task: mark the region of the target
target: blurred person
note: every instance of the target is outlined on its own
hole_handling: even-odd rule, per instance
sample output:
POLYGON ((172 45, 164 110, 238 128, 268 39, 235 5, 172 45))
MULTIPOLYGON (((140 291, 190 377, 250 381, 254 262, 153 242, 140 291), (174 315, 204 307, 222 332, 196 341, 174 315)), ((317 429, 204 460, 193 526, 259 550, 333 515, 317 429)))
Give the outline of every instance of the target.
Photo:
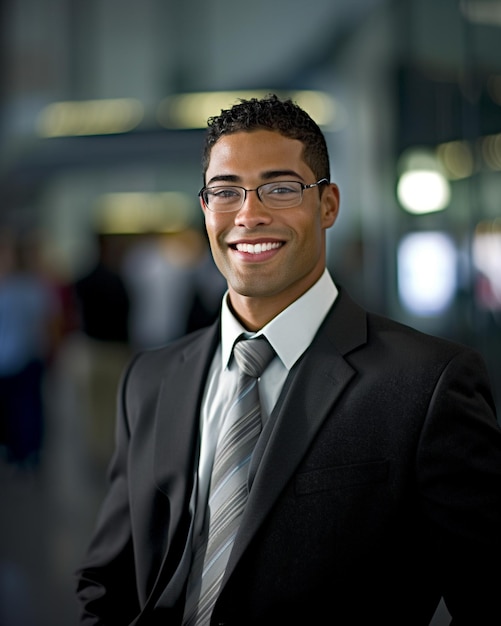
POLYGON ((8 461, 22 468, 36 468, 40 463, 45 427, 45 409, 44 386, 47 367, 51 362, 58 343, 60 316, 60 307, 55 293, 39 268, 38 243, 36 237, 29 233, 16 233, 6 229, 0 234, 0 442, 3 446, 8 461))
POLYGON ((189 246, 190 250, 195 250, 193 267, 193 291, 189 313, 186 323, 185 333, 191 332, 214 322, 219 313, 221 299, 226 289, 226 282, 214 262, 208 243, 206 235, 198 230, 190 229, 184 234, 187 238, 184 245, 189 246))
POLYGON ((116 404, 116 389, 122 370, 130 357, 129 334, 130 299, 124 280, 120 272, 122 246, 119 236, 96 233, 96 259, 87 272, 75 281, 74 286, 79 335, 77 340, 73 342, 74 356, 80 362, 74 369, 79 379, 86 409, 86 420, 89 449, 96 470, 104 469, 109 461, 113 450, 114 436, 114 416, 116 404))
POLYGON ((193 227, 174 233, 149 233, 141 237, 140 241, 133 245, 125 256, 122 270, 131 300, 130 335, 132 347, 137 350, 159 347, 215 319, 223 289, 221 282, 203 235, 193 227), (219 301, 216 307, 215 298, 219 301))
MULTIPOLYGON (((200 199, 213 256, 228 285, 217 322, 156 350, 139 353, 125 370, 119 391, 116 450, 110 468, 110 482, 94 534, 78 574, 77 593, 83 625, 254 625, 308 624, 422 626, 429 624, 442 596, 456 626, 487 626, 501 623, 498 567, 501 557, 501 434, 484 361, 474 349, 417 331, 359 307, 326 268, 326 230, 334 225, 339 211, 339 188, 331 182, 325 138, 314 121, 294 103, 273 97, 245 100, 209 120, 203 159, 204 184, 200 199), (252 454, 251 436, 260 428, 253 424, 232 444, 248 444, 247 458, 234 466, 221 461, 221 445, 240 423, 225 424, 257 384, 251 382, 233 402, 242 352, 249 352, 255 338, 264 337, 276 354, 258 380, 261 404, 247 413, 261 418, 262 428, 252 454)), ((237 450, 228 446, 223 453, 232 459, 237 450)))

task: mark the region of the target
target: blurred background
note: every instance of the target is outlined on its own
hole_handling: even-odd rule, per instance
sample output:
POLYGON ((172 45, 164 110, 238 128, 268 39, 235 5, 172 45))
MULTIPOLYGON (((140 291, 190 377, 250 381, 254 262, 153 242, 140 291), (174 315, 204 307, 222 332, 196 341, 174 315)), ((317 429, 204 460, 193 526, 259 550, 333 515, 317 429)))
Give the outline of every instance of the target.
MULTIPOLYGON (((105 469, 112 448, 115 390, 122 367, 135 350, 159 345, 214 319, 224 287, 208 251, 196 194, 202 185, 200 159, 206 118, 242 98, 274 92, 291 97, 308 110, 325 132, 331 156, 331 179, 341 187, 341 215, 329 235, 329 268, 364 306, 425 330, 474 346, 485 356, 498 404, 501 408, 501 5, 499 0, 256 0, 252 3, 229 0, 0 0, 0 405, 3 417, 0 432, 0 626, 73 626, 76 622, 73 575, 89 537, 103 492, 105 469)), ((447 623, 447 611, 440 607, 433 626, 447 623)))

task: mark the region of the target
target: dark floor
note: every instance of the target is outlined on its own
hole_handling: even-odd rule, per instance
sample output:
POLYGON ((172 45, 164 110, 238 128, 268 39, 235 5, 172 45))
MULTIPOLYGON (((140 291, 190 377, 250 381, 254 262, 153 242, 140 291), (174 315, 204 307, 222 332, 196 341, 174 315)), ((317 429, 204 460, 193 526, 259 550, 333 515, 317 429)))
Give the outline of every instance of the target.
MULTIPOLYGON (((102 465, 95 462, 86 442, 84 406, 75 381, 79 377, 75 367, 75 352, 71 346, 62 352, 49 378, 47 389, 48 405, 46 437, 41 466, 36 472, 20 472, 0 460, 0 626, 77 626, 77 609, 74 597, 73 573, 78 564, 90 535, 99 503, 103 495, 104 473, 102 465)), ((444 626, 449 623, 447 610, 441 604, 431 626, 444 626)))

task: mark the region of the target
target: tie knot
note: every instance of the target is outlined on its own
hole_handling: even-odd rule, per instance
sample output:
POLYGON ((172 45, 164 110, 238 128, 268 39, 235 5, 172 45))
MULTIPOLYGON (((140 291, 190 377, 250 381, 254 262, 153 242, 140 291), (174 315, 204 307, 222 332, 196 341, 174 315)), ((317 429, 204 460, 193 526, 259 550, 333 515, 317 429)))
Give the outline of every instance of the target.
POLYGON ((275 352, 264 336, 256 339, 239 340, 235 345, 233 351, 235 359, 240 370, 253 378, 259 378, 264 370, 275 355, 275 352))

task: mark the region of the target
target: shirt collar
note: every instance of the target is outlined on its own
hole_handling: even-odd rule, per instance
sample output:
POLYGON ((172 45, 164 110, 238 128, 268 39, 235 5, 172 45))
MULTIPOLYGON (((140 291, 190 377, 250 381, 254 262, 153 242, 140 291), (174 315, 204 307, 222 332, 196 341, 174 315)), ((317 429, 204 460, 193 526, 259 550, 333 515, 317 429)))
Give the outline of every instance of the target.
POLYGON ((223 298, 221 318, 222 322, 221 351, 223 369, 228 366, 234 344, 237 338, 243 334, 247 337, 265 335, 286 368, 290 369, 311 343, 318 329, 335 300, 339 292, 327 268, 318 281, 304 294, 273 319, 257 333, 249 333, 234 316, 228 304, 228 291, 223 298))

